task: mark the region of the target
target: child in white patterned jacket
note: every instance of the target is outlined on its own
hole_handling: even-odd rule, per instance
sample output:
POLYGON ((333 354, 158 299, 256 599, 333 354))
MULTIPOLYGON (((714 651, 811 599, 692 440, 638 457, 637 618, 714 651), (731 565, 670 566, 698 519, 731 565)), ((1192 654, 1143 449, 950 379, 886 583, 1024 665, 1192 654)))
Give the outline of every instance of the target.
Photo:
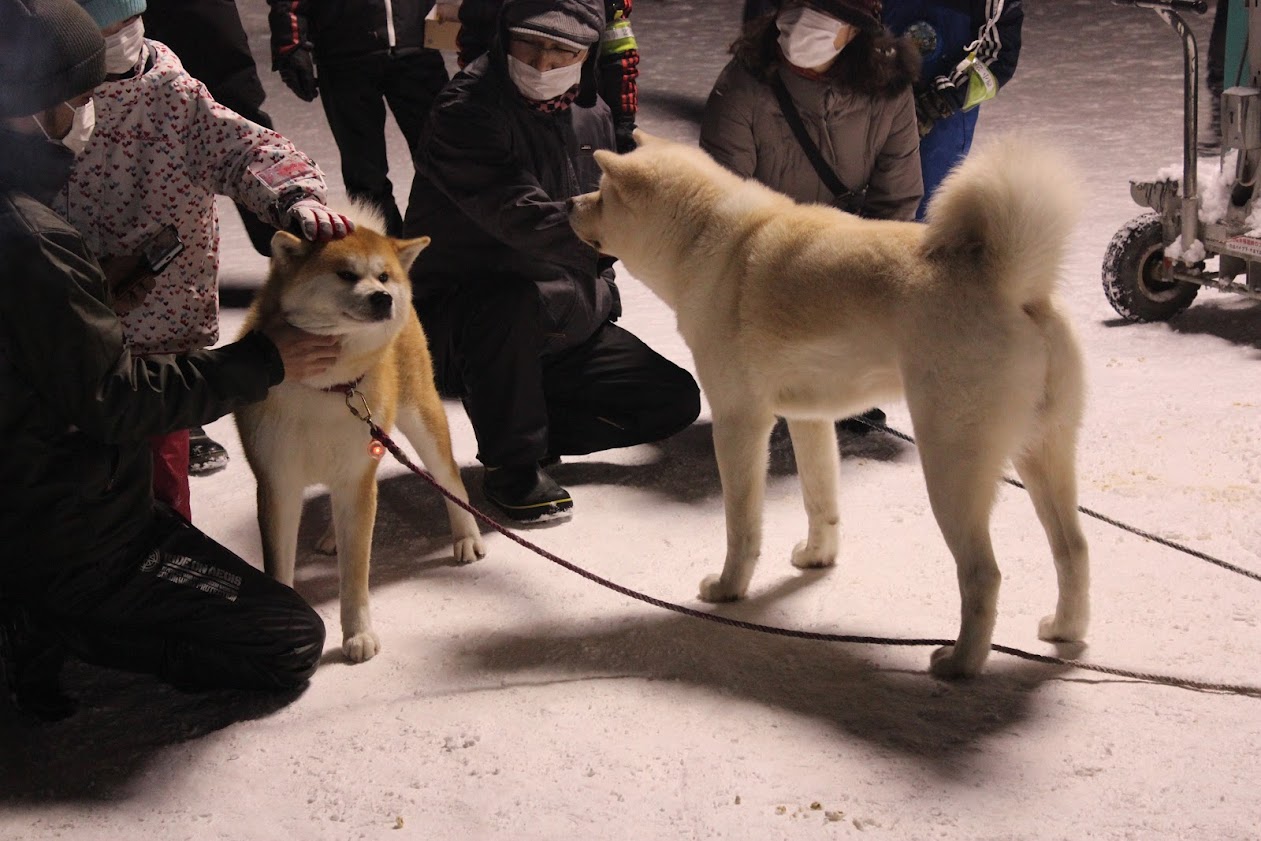
MULTIPOLYGON (((327 185, 317 165, 279 134, 249 121, 214 101, 202 83, 190 76, 167 46, 143 38, 144 0, 78 0, 106 35, 106 81, 93 91, 97 127, 77 156, 74 171, 55 208, 83 234, 114 286, 127 341, 134 354, 178 353, 208 347, 218 341, 218 222, 214 196, 230 196, 279 229, 297 224, 309 240, 327 240, 344 236, 354 225, 324 205, 327 185), (152 273, 154 258, 160 261, 179 248, 171 238, 156 256, 151 247, 170 224, 184 247, 159 273, 152 273)), ((188 434, 187 430, 153 440, 155 495, 190 520, 188 434)))

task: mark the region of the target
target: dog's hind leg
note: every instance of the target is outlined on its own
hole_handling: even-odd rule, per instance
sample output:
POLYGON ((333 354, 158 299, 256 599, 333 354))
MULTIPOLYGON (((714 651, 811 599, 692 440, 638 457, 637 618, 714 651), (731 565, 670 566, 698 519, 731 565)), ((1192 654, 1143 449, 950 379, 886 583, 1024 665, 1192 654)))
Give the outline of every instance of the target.
POLYGON ((834 564, 838 551, 838 532, 839 528, 838 495, 840 462, 834 422, 828 421, 788 420, 788 426, 793 446, 808 522, 808 537, 794 548, 792 555, 792 565, 802 568, 826 567, 834 564))
POLYGON ((1051 547, 1058 580, 1058 598, 1055 613, 1040 619, 1039 638, 1048 641, 1078 641, 1084 639, 1089 621, 1089 565, 1087 544, 1078 518, 1073 436, 1072 430, 1057 429, 1050 432, 1014 460, 1015 467, 1028 490, 1051 547))
MULTIPOLYGON (((919 405, 909 399, 931 506, 944 538, 955 559, 961 599, 961 626, 955 645, 939 648, 932 656, 931 671, 935 676, 947 678, 972 676, 980 672, 988 655, 995 623, 1001 577, 990 540, 989 522, 998 480, 1009 449, 993 439, 994 427, 987 429, 982 419, 995 407, 977 407, 977 411, 964 418, 924 419, 926 408, 939 415, 944 409, 919 405)), ((945 394, 936 396, 937 401, 947 399, 945 394)))
POLYGON ((1055 613, 1040 619, 1039 638, 1048 641, 1078 641, 1084 639, 1089 621, 1089 555, 1078 512, 1076 461, 1077 430, 1080 424, 1083 387, 1079 350, 1068 323, 1059 313, 1049 309, 1034 313, 1049 345, 1047 386, 1030 439, 1012 461, 1026 486, 1050 544, 1057 574, 1058 596, 1055 613))
POLYGON ((303 504, 303 488, 300 481, 288 480, 280 475, 261 474, 257 476, 257 508, 265 572, 276 580, 289 587, 293 587, 296 562, 297 542, 303 504))
POLYGON ((377 504, 376 464, 372 462, 358 476, 330 484, 333 519, 337 540, 340 587, 340 613, 343 638, 342 651, 351 662, 363 662, 375 656, 380 649, 380 642, 372 628, 369 605, 369 576, 370 556, 377 504))
POLYGON ((722 575, 708 575, 700 584, 700 599, 711 602, 731 601, 745 596, 760 551, 762 531, 762 508, 768 464, 768 440, 775 418, 771 415, 715 411, 713 423, 714 446, 723 491, 727 537, 727 552, 722 575))
MULTIPOLYGON (((435 390, 433 397, 434 405, 417 408, 408 406, 400 409, 397 425, 415 448, 423 463, 441 486, 466 503, 468 496, 453 456, 447 418, 435 390)), ((471 514, 444 496, 452 535, 454 559, 459 563, 467 563, 485 556, 485 550, 476 521, 471 514)))

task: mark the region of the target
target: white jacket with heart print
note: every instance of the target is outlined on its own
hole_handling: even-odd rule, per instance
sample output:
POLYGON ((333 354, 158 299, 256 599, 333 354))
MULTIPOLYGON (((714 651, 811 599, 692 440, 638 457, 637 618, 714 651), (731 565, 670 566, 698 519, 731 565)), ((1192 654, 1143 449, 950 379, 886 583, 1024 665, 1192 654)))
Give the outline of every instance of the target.
POLYGON ((93 91, 97 124, 86 149, 78 156, 71 178, 54 207, 79 230, 98 257, 139 255, 143 243, 167 224, 175 224, 185 248, 163 272, 142 305, 123 316, 125 336, 134 354, 175 353, 211 346, 218 340, 218 219, 214 197, 227 195, 279 228, 281 200, 291 201, 297 192, 325 202, 326 182, 318 166, 283 136, 248 120, 216 102, 202 83, 190 76, 173 52, 161 43, 147 39, 143 70, 131 77, 105 82, 93 91))

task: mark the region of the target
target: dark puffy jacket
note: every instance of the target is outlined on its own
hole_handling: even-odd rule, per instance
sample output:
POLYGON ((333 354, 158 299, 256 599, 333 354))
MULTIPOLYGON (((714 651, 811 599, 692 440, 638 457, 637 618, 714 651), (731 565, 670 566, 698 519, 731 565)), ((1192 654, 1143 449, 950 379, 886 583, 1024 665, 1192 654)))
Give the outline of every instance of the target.
POLYGON ((316 63, 329 63, 382 52, 405 54, 420 51, 424 46, 424 19, 433 6, 433 0, 290 0, 270 0, 269 16, 273 69, 277 69, 275 59, 301 47, 313 48, 316 63))
POLYGON ((242 404, 263 398, 270 386, 283 378, 283 366, 274 344, 259 333, 222 348, 174 357, 133 358, 125 346, 120 322, 107 302, 102 273, 77 232, 45 204, 60 185, 48 173, 70 166, 66 151, 39 138, 34 141, 0 131, 0 408, 0 547, 0 592, 23 599, 52 587, 71 586, 80 575, 92 575, 98 563, 125 553, 152 520, 151 461, 147 437, 212 421, 242 404))
MULTIPOLYGON (((509 78, 500 38, 488 53, 455 76, 439 96, 414 154, 416 174, 404 224, 406 236, 430 236, 433 241, 413 265, 412 276, 417 299, 438 295, 466 278, 502 274, 537 282, 550 322, 547 332, 561 334, 554 349, 578 344, 617 311, 612 268, 576 236, 568 222, 565 200, 596 188, 599 178, 593 150, 614 148, 613 128, 607 105, 595 95, 594 78, 595 49, 588 54, 578 99, 567 109, 546 113, 528 105, 509 78)), ((599 0, 506 0, 505 13, 513 6, 524 16, 561 6, 594 17, 594 27, 603 26, 603 11, 599 0)))

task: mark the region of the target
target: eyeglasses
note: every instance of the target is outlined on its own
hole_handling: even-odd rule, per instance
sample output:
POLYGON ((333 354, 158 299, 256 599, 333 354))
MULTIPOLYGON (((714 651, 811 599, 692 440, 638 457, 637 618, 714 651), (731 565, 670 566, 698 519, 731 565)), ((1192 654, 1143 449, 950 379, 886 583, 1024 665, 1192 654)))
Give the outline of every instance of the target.
POLYGON ((509 40, 510 45, 529 58, 544 57, 558 63, 569 64, 573 62, 581 55, 582 51, 573 49, 553 42, 544 42, 527 37, 512 35, 509 40))

